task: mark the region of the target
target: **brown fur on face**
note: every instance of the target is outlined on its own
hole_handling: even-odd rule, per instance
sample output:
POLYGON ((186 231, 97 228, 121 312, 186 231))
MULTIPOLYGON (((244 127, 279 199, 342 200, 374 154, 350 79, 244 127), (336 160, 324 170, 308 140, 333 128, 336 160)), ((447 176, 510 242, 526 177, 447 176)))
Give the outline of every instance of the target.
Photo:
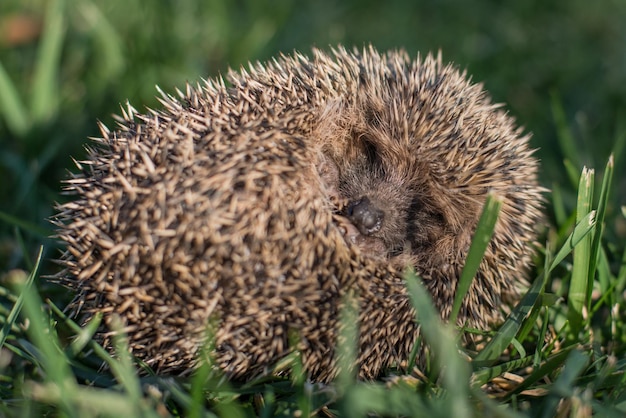
POLYGON ((341 138, 331 137, 324 153, 319 156, 320 176, 335 205, 337 223, 343 225, 345 239, 360 248, 366 256, 383 259, 401 272, 409 266, 426 275, 444 275, 447 283, 463 264, 486 192, 480 197, 458 195, 440 183, 436 176, 438 161, 432 161, 435 155, 421 150, 424 135, 429 140, 445 127, 435 125, 431 128, 436 132, 425 132, 421 124, 412 133, 406 122, 415 110, 393 108, 395 102, 371 104, 371 98, 365 97, 363 101, 345 109, 343 114, 334 109, 336 119, 327 119, 324 123, 331 123, 341 138), (357 202, 365 198, 384 213, 381 228, 370 234, 359 231, 346 212, 352 202, 357 202), (337 124, 345 124, 350 128, 338 129, 337 124), (344 144, 342 149, 335 144, 344 144))

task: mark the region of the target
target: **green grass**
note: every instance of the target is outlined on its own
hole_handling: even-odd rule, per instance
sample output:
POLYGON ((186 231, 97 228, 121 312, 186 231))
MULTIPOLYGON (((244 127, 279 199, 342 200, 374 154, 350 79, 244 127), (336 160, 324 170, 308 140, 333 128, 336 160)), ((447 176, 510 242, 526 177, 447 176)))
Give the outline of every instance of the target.
MULTIPOLYGON (((626 7, 622 2, 519 2, 505 6, 491 0, 467 4, 460 0, 433 2, 316 1, 264 0, 221 1, 43 0, 9 0, 0 3, 0 327, 0 416, 191 416, 286 416, 315 414, 458 417, 621 417, 626 415, 626 244, 626 160, 626 63, 623 59, 626 7), (444 58, 465 67, 534 134, 533 142, 542 161, 542 181, 550 190, 546 212, 549 228, 535 261, 536 271, 529 291, 479 350, 460 355, 454 343, 458 330, 441 324, 418 280, 407 276, 407 286, 418 310, 425 343, 432 347, 431 371, 420 382, 405 377, 386 382, 357 382, 346 372, 331 386, 311 384, 303 378, 297 353, 276 367, 294 369, 289 379, 258 379, 242 386, 228 383, 211 368, 210 356, 205 355, 196 374, 187 380, 138 375, 121 339, 114 341, 118 355, 113 356, 93 341, 100 317, 81 328, 61 312, 71 295, 42 278, 58 269, 50 260, 58 254, 47 219, 53 212, 53 203, 64 199, 59 188, 73 157, 80 158, 86 138, 97 134, 96 119, 113 126, 111 116, 128 97, 135 106, 157 106, 155 84, 167 91, 254 60, 297 49, 307 52, 313 44, 322 47, 340 42, 348 45, 370 43, 381 48, 404 46, 411 54, 442 48, 444 58), (33 24, 34 31, 20 41, 9 36, 8 28, 21 17, 33 24), (110 371, 100 371, 99 363, 106 362, 110 371)), ((494 201, 475 237, 460 289, 467 287, 490 235, 498 204, 494 201)), ((354 348, 347 344, 340 349, 345 362, 354 357, 354 348)), ((348 325, 355 313, 343 312, 348 325)), ((353 342, 350 326, 344 339, 353 342)))
MULTIPOLYGON (((626 413, 626 370, 623 304, 623 266, 617 275, 612 275, 599 221, 605 218, 611 179, 604 177, 599 197, 594 199, 588 170, 584 169, 580 177, 579 201, 591 202, 580 215, 571 214, 577 224, 551 236, 546 246, 544 265, 525 296, 480 351, 461 356, 455 342, 458 330, 441 323, 427 292, 415 276, 407 276, 407 287, 417 311, 425 340, 435 355, 430 360, 435 367, 419 382, 409 376, 388 382, 357 382, 348 366, 331 386, 310 384, 304 380, 297 354, 289 360, 293 370, 290 378, 263 379, 243 385, 229 384, 211 368, 210 356, 205 355, 198 372, 189 379, 139 377, 123 337, 114 341, 116 355, 112 356, 92 340, 100 318, 81 329, 50 301, 42 302, 33 283, 41 263, 41 252, 30 275, 18 270, 7 276, 8 287, 2 287, 3 295, 13 301, 13 310, 7 314, 0 338, 13 361, 0 370, 0 410, 10 416, 34 416, 41 414, 84 417, 101 416, 283 416, 308 416, 323 410, 343 416, 365 416, 372 413, 387 416, 477 417, 482 416, 515 417, 589 416, 620 417, 626 413), (575 293, 577 302, 566 302, 550 289, 555 273, 562 269, 568 273, 559 275, 568 301, 575 293), (98 372, 95 356, 109 364, 110 372, 98 372), (61 329, 76 336, 70 344, 57 334, 61 329), (590 286, 586 283, 593 264, 597 266, 590 286), (502 384, 504 377, 515 377, 510 384, 502 384), (592 291, 601 289, 601 299, 592 291), (487 396, 486 388, 497 395, 487 396)), ((491 235, 498 204, 495 200, 486 206, 474 239, 475 247, 483 247, 491 235)), ((345 309, 342 320, 347 324, 343 341, 355 342, 354 309, 345 309)), ((349 365, 355 355, 355 348, 348 342, 339 347, 339 359, 349 365)), ((470 251, 467 266, 479 263, 483 251, 470 251)), ((612 174, 612 158, 608 163, 605 177, 612 174)))

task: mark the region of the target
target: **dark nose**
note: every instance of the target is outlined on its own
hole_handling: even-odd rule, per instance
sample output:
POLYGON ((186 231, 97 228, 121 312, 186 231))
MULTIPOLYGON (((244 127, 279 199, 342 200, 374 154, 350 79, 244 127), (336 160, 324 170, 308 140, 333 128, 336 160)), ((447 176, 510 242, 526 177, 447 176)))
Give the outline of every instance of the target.
POLYGON ((384 212, 376 207, 367 197, 361 197, 361 198, 348 204, 346 208, 346 214, 348 218, 359 231, 364 235, 370 235, 380 230, 381 229, 384 216, 384 212))

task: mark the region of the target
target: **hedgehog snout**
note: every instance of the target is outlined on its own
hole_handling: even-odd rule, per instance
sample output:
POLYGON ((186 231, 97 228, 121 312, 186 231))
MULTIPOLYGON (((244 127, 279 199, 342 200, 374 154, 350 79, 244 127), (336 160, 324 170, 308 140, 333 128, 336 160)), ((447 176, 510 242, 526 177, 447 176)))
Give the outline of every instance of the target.
POLYGON ((384 212, 373 204, 368 197, 364 196, 356 200, 349 202, 345 209, 345 214, 348 218, 358 229, 363 235, 371 235, 379 231, 382 227, 384 216, 384 212))

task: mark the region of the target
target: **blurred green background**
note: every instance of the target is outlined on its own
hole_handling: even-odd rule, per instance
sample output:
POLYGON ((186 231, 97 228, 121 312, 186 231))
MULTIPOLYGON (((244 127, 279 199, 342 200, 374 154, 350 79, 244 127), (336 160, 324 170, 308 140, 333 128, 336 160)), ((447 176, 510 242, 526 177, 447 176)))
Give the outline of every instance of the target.
MULTIPOLYGON (((365 0, 336 1, 246 0, 1 0, 0 5, 0 272, 22 266, 41 243, 47 244, 48 256, 53 255, 50 241, 45 239, 52 229, 46 218, 53 214, 53 203, 62 199, 60 180, 66 177, 73 157, 80 159, 88 136, 98 136, 97 119, 113 128, 112 116, 127 99, 139 110, 157 106, 155 84, 167 92, 203 78, 212 77, 250 61, 269 59, 280 51, 289 53, 296 49, 309 54, 311 46, 326 48, 330 45, 360 46, 370 43, 381 49, 403 47, 411 53, 442 50, 444 59, 467 69, 475 81, 482 81, 497 102, 506 102, 511 114, 534 135, 533 142, 542 161, 542 180, 549 188, 571 182, 562 162, 566 156, 577 170, 584 164, 601 169, 616 143, 617 191, 624 191, 623 151, 619 149, 626 127, 626 1, 532 0, 513 2, 446 0, 437 1, 365 0)), ((617 195, 617 207, 625 201, 617 195)))

